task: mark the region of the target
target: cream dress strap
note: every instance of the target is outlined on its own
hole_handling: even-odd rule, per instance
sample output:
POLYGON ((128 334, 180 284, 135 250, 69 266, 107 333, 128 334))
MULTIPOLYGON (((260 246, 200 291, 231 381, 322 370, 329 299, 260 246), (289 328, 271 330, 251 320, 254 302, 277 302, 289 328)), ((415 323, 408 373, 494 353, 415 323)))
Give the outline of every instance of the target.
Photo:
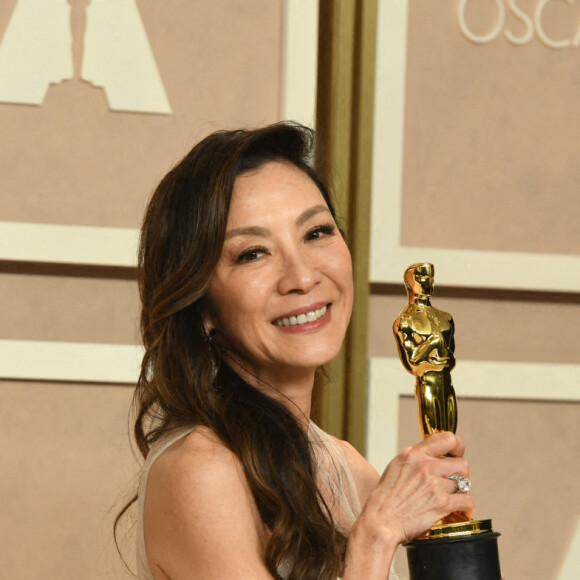
POLYGON ((313 450, 316 467, 316 481, 322 496, 330 509, 337 527, 348 536, 354 523, 361 511, 361 505, 353 476, 348 466, 343 450, 335 439, 318 427, 315 423, 310 421, 309 438, 313 450))
MULTIPOLYGON (((360 513, 361 507, 354 480, 341 447, 334 439, 311 421, 308 435, 312 448, 316 465, 316 481, 322 496, 332 513, 337 526, 344 533, 348 535, 353 524, 360 513)), ((194 430, 195 425, 169 432, 154 444, 145 462, 142 470, 137 502, 138 506, 137 523, 136 554, 137 558, 138 580, 155 580, 148 563, 144 535, 144 505, 148 478, 151 467, 158 457, 175 442, 186 436, 194 430)), ((280 567, 279 573, 284 577, 284 566, 280 567)))
POLYGON ((144 510, 145 498, 149 473, 152 466, 159 456, 174 443, 186 436, 194 430, 196 426, 190 426, 168 432, 157 441, 153 445, 142 468, 137 501, 138 506, 137 523, 136 551, 137 565, 137 576, 138 580, 155 580, 149 566, 146 551, 144 533, 144 510))

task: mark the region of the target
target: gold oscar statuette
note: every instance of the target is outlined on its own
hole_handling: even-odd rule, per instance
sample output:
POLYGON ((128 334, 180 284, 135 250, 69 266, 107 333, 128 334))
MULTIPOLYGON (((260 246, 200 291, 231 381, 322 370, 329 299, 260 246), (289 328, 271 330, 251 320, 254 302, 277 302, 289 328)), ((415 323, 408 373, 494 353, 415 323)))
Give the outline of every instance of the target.
MULTIPOLYGON (((393 329, 401 361, 405 369, 415 377, 415 394, 418 405, 420 430, 423 438, 442 431, 456 432, 458 418, 456 397, 450 374, 455 365, 454 321, 451 315, 432 306, 431 301, 434 285, 434 266, 429 263, 418 263, 410 266, 405 271, 404 280, 409 300, 407 305, 394 322, 393 329)), ((497 533, 493 531, 491 520, 472 520, 466 513, 456 512, 449 515, 406 546, 412 580, 452 580, 469 578, 473 580, 500 580, 499 557, 497 551, 497 533)), ((458 491, 468 491, 472 483, 466 478, 457 474, 456 478, 458 491)))

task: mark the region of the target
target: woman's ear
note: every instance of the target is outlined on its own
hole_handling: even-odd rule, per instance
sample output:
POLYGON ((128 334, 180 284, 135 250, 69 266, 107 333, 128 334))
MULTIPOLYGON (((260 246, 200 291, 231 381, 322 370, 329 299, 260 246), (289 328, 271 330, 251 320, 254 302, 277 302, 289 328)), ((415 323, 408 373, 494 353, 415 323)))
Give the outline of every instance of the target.
POLYGON ((199 301, 198 307, 200 314, 205 333, 209 337, 211 333, 216 327, 215 320, 214 322, 215 317, 213 314, 213 310, 207 296, 205 296, 199 301))
POLYGON ((205 333, 208 337, 209 337, 211 333, 214 329, 215 327, 211 318, 207 312, 203 312, 205 313, 202 316, 202 321, 205 333))

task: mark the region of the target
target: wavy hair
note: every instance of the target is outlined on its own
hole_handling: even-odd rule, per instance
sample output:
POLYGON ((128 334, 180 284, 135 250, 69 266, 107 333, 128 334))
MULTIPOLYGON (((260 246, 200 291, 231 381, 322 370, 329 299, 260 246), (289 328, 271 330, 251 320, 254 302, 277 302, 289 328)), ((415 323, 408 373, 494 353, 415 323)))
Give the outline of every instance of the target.
MULTIPOLYGON (((281 564, 289 567, 288 580, 308 580, 335 579, 342 569, 347 538, 337 527, 315 483, 315 464, 307 435, 289 410, 274 397, 267 396, 244 381, 226 363, 227 355, 217 341, 208 340, 202 318, 206 304, 205 294, 222 249, 234 182, 238 175, 257 168, 270 161, 283 161, 292 164, 309 175, 321 192, 333 216, 335 212, 329 193, 312 167, 315 143, 315 132, 298 124, 285 122, 254 130, 218 131, 203 139, 164 177, 149 202, 141 232, 138 277, 142 308, 140 325, 145 351, 134 399, 136 414, 134 436, 141 454, 146 458, 152 444, 168 431, 184 425, 206 425, 239 458, 262 520, 271 532, 265 551, 266 565, 274 578, 278 578, 281 564)), ((116 523, 135 500, 136 495, 119 514, 116 523)))

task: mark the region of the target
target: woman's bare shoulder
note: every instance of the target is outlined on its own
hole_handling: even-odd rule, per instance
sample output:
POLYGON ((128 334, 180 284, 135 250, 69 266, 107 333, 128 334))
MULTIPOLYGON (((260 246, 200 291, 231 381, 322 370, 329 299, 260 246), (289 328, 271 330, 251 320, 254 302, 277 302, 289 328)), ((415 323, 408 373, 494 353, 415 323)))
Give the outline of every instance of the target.
POLYGON ((240 462, 233 452, 210 430, 204 427, 197 427, 194 431, 176 442, 160 455, 151 468, 148 481, 144 512, 144 525, 146 549, 152 571, 160 577, 168 576, 173 579, 227 577, 245 566, 259 573, 266 573, 263 558, 266 535, 240 462))
POLYGON ((240 461, 235 455, 219 438, 215 433, 206 427, 201 426, 173 444, 159 456, 151 468, 147 485, 146 508, 157 498, 172 504, 177 503, 181 513, 192 511, 203 512, 206 517, 217 511, 234 496, 237 502, 250 508, 254 503, 240 461))
POLYGON ((173 480, 178 484, 182 484, 184 475, 189 482, 208 483, 212 477, 233 476, 241 469, 239 462, 232 451, 226 446, 212 430, 204 426, 199 426, 185 436, 175 442, 160 455, 151 467, 148 486, 158 478, 173 480))
POLYGON ((334 439, 343 451, 347 464, 355 482, 361 505, 364 506, 369 495, 376 487, 379 481, 380 477, 376 470, 349 442, 335 438, 334 439))

